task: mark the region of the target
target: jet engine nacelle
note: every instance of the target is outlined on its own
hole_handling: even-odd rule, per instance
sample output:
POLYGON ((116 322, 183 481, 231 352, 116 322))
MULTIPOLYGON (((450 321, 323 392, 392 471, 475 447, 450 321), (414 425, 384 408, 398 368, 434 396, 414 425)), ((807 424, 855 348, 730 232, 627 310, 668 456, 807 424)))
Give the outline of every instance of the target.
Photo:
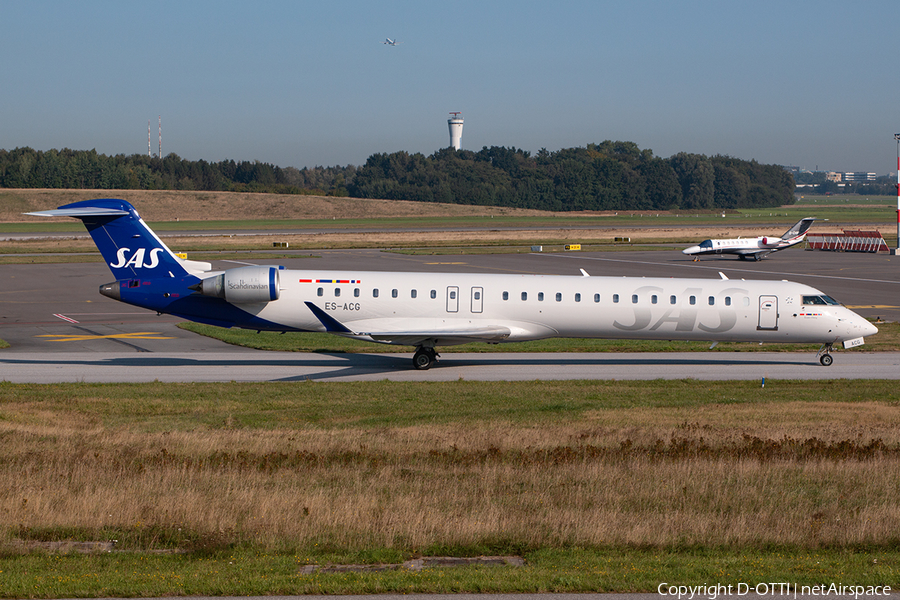
POLYGON ((276 300, 280 297, 280 271, 278 267, 246 266, 227 270, 219 275, 204 279, 192 288, 204 295, 221 298, 230 303, 239 304, 261 303, 276 300))

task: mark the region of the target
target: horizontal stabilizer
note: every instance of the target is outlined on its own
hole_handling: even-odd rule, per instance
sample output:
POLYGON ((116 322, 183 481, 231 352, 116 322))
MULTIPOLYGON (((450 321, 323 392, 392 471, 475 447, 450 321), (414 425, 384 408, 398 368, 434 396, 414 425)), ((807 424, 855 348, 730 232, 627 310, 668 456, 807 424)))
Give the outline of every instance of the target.
POLYGON ((50 210, 25 213, 27 215, 49 217, 67 217, 78 218, 91 217, 114 216, 122 216, 130 214, 126 211, 112 208, 84 206, 76 208, 61 208, 50 210))
POLYGON ((207 263, 186 263, 176 256, 146 224, 131 204, 121 199, 102 198, 71 203, 52 210, 31 212, 26 214, 45 217, 71 217, 82 221, 104 259, 117 280, 137 279, 176 278, 204 272, 212 267, 207 263))

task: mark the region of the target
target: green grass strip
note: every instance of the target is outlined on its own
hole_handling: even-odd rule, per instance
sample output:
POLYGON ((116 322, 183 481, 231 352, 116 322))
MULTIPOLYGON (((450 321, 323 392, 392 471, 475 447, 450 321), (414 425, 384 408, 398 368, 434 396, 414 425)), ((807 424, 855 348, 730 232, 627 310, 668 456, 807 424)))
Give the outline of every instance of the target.
POLYGON ((109 554, 79 555, 36 554, 4 557, 0 563, 0 598, 142 597, 207 595, 224 596, 413 593, 657 592, 661 584, 678 585, 730 585, 736 594, 738 586, 785 582, 793 586, 809 586, 826 584, 900 587, 900 552, 893 550, 815 550, 779 549, 737 552, 726 550, 710 550, 573 549, 525 551, 525 567, 486 567, 434 568, 416 572, 403 570, 368 573, 300 573, 305 565, 359 557, 343 557, 314 550, 285 554, 256 552, 252 549, 192 555, 163 555, 109 554))

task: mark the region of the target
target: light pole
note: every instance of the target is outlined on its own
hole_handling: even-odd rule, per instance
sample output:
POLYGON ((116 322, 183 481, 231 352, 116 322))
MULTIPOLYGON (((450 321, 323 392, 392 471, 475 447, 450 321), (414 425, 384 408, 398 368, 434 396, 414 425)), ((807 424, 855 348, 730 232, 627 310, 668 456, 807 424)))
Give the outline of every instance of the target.
POLYGON ((896 255, 900 255, 900 133, 895 133, 894 137, 897 142, 897 202, 898 200, 897 209, 897 233, 898 237, 897 246, 893 254, 896 255))

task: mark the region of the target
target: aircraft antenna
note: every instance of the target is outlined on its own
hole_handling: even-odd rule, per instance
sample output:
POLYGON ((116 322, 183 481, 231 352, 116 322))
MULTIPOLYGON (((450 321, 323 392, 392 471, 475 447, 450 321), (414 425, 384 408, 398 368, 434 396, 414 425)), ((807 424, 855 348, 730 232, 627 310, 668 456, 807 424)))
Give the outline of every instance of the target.
POLYGON ((460 146, 464 119, 458 115, 462 114, 458 112, 451 112, 448 114, 452 115, 448 120, 448 124, 449 128, 451 145, 455 150, 459 150, 460 146))

